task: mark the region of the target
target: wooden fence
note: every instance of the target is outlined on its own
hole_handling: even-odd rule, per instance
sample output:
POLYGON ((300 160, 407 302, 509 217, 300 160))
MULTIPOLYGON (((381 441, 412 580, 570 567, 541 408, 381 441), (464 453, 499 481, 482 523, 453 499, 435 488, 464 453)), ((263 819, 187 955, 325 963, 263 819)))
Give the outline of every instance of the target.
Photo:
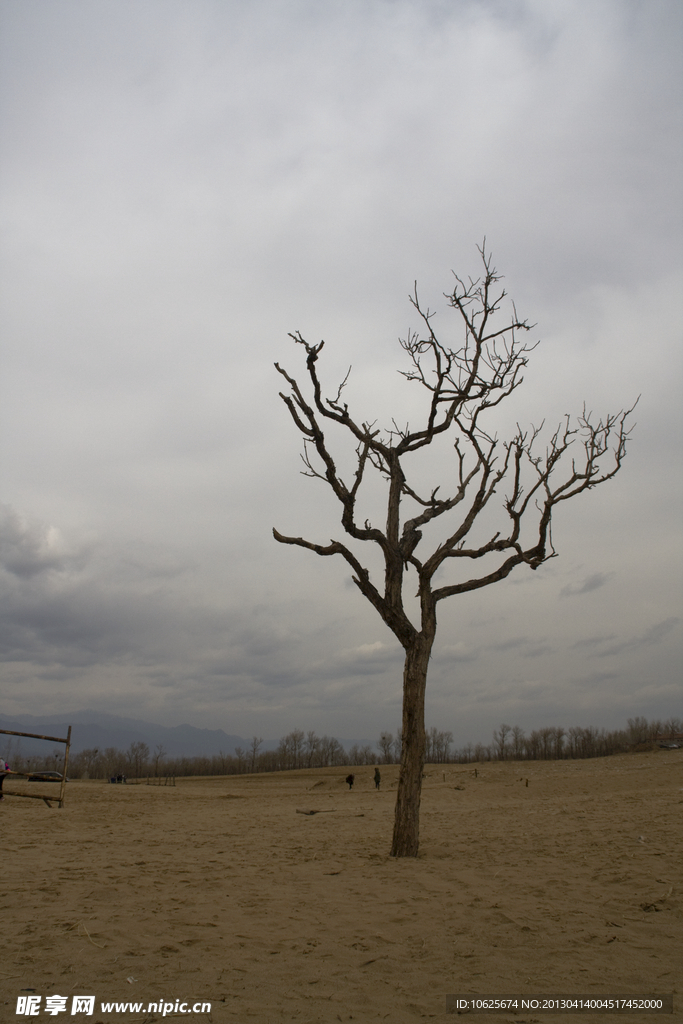
POLYGON ((47 782, 53 781, 40 772, 28 772, 4 771, 4 761, 0 773, 0 795, 42 799, 48 807, 52 808, 52 801, 58 799, 58 805, 61 809, 64 804, 68 762, 71 738, 71 726, 69 726, 66 738, 6 730, 0 729, 0 734, 45 740, 65 744, 65 752, 58 798, 53 794, 46 795, 39 793, 13 793, 3 792, 3 784, 6 780, 14 778, 24 778, 47 782))

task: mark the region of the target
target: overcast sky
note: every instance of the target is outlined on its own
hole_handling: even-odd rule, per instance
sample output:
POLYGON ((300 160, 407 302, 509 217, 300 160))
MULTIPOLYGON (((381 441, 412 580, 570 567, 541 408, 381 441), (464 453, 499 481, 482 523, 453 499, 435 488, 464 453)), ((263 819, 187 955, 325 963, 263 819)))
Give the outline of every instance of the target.
POLYGON ((563 506, 553 528, 559 558, 484 590, 442 603, 427 696, 427 724, 453 730, 456 744, 484 740, 503 720, 528 730, 550 724, 621 727, 629 716, 681 716, 681 568, 681 67, 683 7, 675 0, 119 0, 1 0, 0 75, 3 360, 1 412, 3 712, 14 716, 92 708, 173 725, 185 723, 274 738, 296 727, 348 737, 372 737, 400 723, 402 650, 352 582, 345 562, 274 543, 271 528, 324 543, 343 534, 334 500, 323 483, 300 476, 300 439, 281 401, 275 359, 300 376, 303 352, 286 337, 291 330, 327 345, 318 365, 331 393, 351 363, 347 400, 358 419, 419 422, 419 394, 395 372, 406 366, 397 339, 419 325, 407 299, 415 279, 444 340, 460 341, 459 327, 442 298, 456 273, 478 274, 477 246, 485 235, 508 290, 539 341, 511 416, 552 425, 566 412, 620 410, 642 393, 627 462, 614 481, 563 506))

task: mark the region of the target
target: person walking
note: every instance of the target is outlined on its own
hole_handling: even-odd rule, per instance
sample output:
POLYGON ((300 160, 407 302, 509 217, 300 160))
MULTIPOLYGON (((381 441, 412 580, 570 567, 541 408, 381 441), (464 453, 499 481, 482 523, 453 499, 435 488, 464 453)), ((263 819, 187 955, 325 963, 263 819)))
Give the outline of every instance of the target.
POLYGON ((379 769, 380 768, 376 768, 374 774, 374 779, 376 790, 380 790, 381 775, 379 769))
POLYGON ((355 778, 354 774, 350 773, 346 778, 345 780, 349 786, 349 790, 351 790, 352 789, 355 778))

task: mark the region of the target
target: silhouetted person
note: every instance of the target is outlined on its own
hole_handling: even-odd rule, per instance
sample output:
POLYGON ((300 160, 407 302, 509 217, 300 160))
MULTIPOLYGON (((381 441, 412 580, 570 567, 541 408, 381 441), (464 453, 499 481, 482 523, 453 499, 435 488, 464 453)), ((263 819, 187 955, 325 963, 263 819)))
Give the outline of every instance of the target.
POLYGON ((381 776, 380 772, 378 768, 376 768, 374 774, 374 780, 376 789, 379 790, 380 788, 381 776))
POLYGON ((350 773, 346 778, 345 780, 349 786, 350 791, 352 789, 355 778, 354 774, 350 773))

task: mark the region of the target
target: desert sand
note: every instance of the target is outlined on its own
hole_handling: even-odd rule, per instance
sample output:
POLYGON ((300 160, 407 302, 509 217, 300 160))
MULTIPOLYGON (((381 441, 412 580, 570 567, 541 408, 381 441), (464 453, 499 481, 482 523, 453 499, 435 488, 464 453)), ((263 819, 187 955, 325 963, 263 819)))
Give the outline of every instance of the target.
MULTIPOLYGON (((357 768, 353 791, 343 783, 349 768, 179 780, 176 787, 70 781, 64 808, 48 809, 41 801, 6 798, 0 805, 2 829, 2 962, 0 966, 0 1013, 4 1022, 30 1018, 14 1016, 18 994, 69 995, 67 1013, 33 1019, 148 1022, 162 1017, 148 1012, 102 1013, 101 1001, 208 1001, 212 1012, 197 1016, 167 1014, 166 1018, 216 1022, 409 1022, 445 1016, 446 994, 648 994, 674 992, 675 1017, 509 1013, 472 1018, 495 1021, 648 1021, 683 1019, 683 843, 683 751, 659 751, 577 762, 489 763, 474 765, 427 766, 423 794, 420 857, 408 860, 388 857, 398 767, 382 766, 382 790, 375 792, 372 767, 357 768), (70 1016, 72 994, 97 995, 94 1016, 70 1016), (305 816, 296 809, 326 812, 305 816)), ((13 781, 7 791, 36 791, 39 784, 13 781)))

